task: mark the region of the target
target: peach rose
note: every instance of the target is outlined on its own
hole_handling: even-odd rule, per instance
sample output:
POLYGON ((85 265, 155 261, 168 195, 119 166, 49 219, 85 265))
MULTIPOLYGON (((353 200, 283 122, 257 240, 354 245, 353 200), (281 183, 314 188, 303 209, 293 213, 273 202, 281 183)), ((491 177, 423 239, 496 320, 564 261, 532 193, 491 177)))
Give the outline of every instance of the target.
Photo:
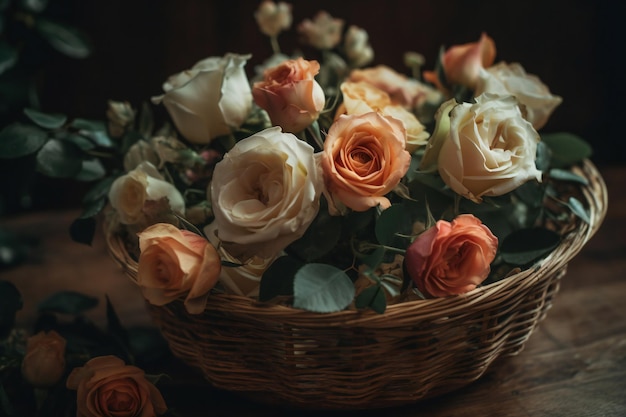
POLYGON ((271 127, 239 141, 216 166, 208 193, 211 197, 217 231, 220 240, 225 244, 236 244, 228 250, 233 256, 245 258, 242 254, 232 252, 235 248, 248 254, 268 258, 277 255, 288 245, 302 236, 319 211, 319 200, 323 187, 323 179, 312 147, 292 134, 281 132, 279 127, 271 127))
POLYGON ((433 297, 443 297, 467 292, 472 290, 486 279, 490 271, 490 265, 496 255, 498 244, 498 240, 486 226, 477 218, 470 214, 464 214, 456 217, 451 223, 444 220, 438 221, 435 225, 419 235, 407 249, 405 257, 406 270, 418 289, 426 296, 433 297))
POLYGON ((325 96, 321 87, 314 78, 321 68, 317 61, 308 61, 301 58, 285 61, 264 71, 264 80, 254 83, 252 92, 255 103, 269 114, 272 123, 277 126, 281 126, 284 132, 298 133, 303 130, 313 122, 318 119, 319 115, 325 104, 325 96))
POLYGON ((306 19, 299 24, 298 31, 309 45, 321 50, 332 49, 339 43, 341 39, 344 20, 334 18, 328 13, 324 11, 320 11, 315 17, 313 21, 306 19))
POLYGON ((411 154, 420 147, 426 144, 430 135, 419 121, 415 115, 407 110, 399 104, 392 104, 391 99, 387 93, 370 84, 363 82, 344 82, 340 87, 344 101, 337 111, 337 117, 342 114, 356 115, 376 111, 386 116, 390 116, 399 119, 404 125, 407 135, 406 148, 411 154))
POLYGON ((539 135, 529 122, 523 118, 516 99, 512 96, 498 96, 485 93, 475 99, 476 103, 468 103, 456 104, 453 99, 443 104, 437 115, 437 124, 421 161, 420 169, 424 171, 438 170, 444 182, 456 193, 477 203, 481 202, 483 196, 498 196, 512 191, 524 183, 531 180, 541 181, 542 173, 537 168, 535 163, 537 144, 540 140, 539 135))
POLYGON ((152 417, 164 414, 167 410, 167 406, 159 390, 145 378, 144 371, 134 366, 127 365, 120 359, 114 356, 103 356, 92 358, 84 366, 73 369, 67 379, 66 385, 68 389, 77 390, 77 417, 106 417, 119 416, 152 417))
MULTIPOLYGON (((442 58, 442 63, 447 85, 455 84, 474 89, 478 80, 481 69, 490 67, 494 63, 496 54, 495 41, 483 32, 478 42, 474 42, 461 45, 455 45, 446 50, 442 58)), ((442 81, 438 79, 436 72, 432 71, 426 71, 422 74, 426 80, 438 86, 439 88, 444 89, 442 81)))
POLYGON ((373 112, 357 115, 341 115, 331 126, 325 141, 322 156, 322 166, 327 190, 330 194, 331 203, 341 203, 354 211, 364 211, 379 204, 383 209, 390 206, 390 202, 385 196, 396 187, 409 168, 411 157, 405 148, 406 138, 406 130, 400 120, 373 112))
POLYGON ((66 340, 55 331, 44 332, 42 331, 27 339, 26 352, 21 365, 21 371, 23 378, 35 387, 41 388, 50 387, 56 384, 61 378, 65 369, 65 358, 66 340))
POLYGON ((537 76, 526 73, 525 69, 518 63, 510 63, 501 62, 485 70, 482 70, 476 88, 475 93, 476 97, 484 92, 503 95, 514 95, 523 107, 526 120, 531 122, 534 128, 538 130, 545 125, 554 110, 562 101, 561 97, 551 94, 549 89, 537 76))
POLYGON ((399 73, 387 66, 383 65, 379 65, 371 68, 353 70, 348 77, 348 81, 355 82, 365 82, 374 86, 387 93, 394 104, 399 104, 410 110, 415 108, 416 112, 428 103, 433 103, 441 101, 441 93, 429 86, 416 80, 399 73))
POLYGON ((198 314, 203 311, 209 292, 217 282, 221 268, 221 260, 215 248, 204 238, 194 233, 185 230, 181 230, 171 224, 159 223, 149 227, 138 234, 140 251, 138 271, 136 280, 145 298, 153 305, 163 305, 185 295, 185 307, 190 314, 198 314))
POLYGON ((292 18, 291 5, 283 2, 276 3, 269 0, 264 0, 260 5, 254 15, 261 32, 270 37, 276 37, 280 32, 289 28, 292 22, 292 18))

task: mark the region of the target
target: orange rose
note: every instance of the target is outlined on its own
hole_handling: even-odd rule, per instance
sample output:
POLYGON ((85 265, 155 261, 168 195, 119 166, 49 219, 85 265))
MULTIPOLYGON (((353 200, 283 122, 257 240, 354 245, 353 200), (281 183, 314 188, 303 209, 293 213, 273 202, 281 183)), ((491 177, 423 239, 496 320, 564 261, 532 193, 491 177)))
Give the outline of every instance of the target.
POLYGON ((418 236, 414 242, 407 249, 405 259, 406 270, 419 290, 426 296, 435 297, 444 297, 449 295, 460 294, 470 291, 486 279, 490 271, 490 264, 494 260, 498 245, 498 240, 486 226, 477 218, 470 214, 464 214, 455 218, 451 223, 443 220, 438 221, 435 225, 418 236))
POLYGON ((375 111, 359 115, 341 115, 331 126, 325 140, 321 161, 327 190, 330 194, 331 203, 339 202, 356 211, 363 211, 380 204, 384 209, 390 206, 389 200, 384 196, 393 190, 407 171, 411 160, 410 154, 405 150, 406 132, 402 122, 395 118, 383 116, 375 111))
POLYGON ((339 107, 337 111, 337 117, 341 114, 355 115, 375 111, 377 111, 385 116, 390 116, 402 121, 406 130, 407 137, 406 144, 406 148, 411 154, 420 147, 426 144, 430 135, 414 114, 409 111, 399 104, 393 104, 388 94, 382 90, 366 82, 343 82, 340 88, 343 96, 343 102, 339 107))
POLYGON ((164 414, 167 410, 167 406, 162 396, 156 387, 146 379, 143 371, 136 367, 127 365, 120 359, 114 356, 104 356, 91 359, 84 366, 73 369, 67 379, 66 385, 68 389, 77 390, 77 417, 97 417, 120 416, 151 417, 164 414))
MULTIPOLYGON (((496 51, 495 44, 492 38, 482 32, 480 41, 451 47, 444 53, 442 60, 443 68, 447 84, 458 84, 469 88, 474 89, 479 78, 479 75, 482 69, 490 67, 495 62, 496 51)), ((431 82, 443 89, 442 82, 438 78, 436 72, 432 71, 425 71, 423 75, 426 80, 431 82)))
POLYGON ((271 120, 274 125, 281 126, 284 132, 297 133, 303 130, 318 118, 325 103, 325 96, 321 87, 314 78, 321 68, 317 61, 308 61, 301 58, 285 61, 264 71, 264 80, 254 83, 252 92, 255 103, 260 107, 267 111, 271 120))
POLYGON ((138 234, 141 253, 139 259, 137 282, 144 296, 153 305, 164 305, 186 294, 185 307, 189 313, 198 314, 203 311, 209 292, 217 282, 221 268, 221 260, 216 250, 205 238, 185 230, 181 230, 171 224, 159 223, 149 227, 142 232, 138 234))
POLYGON ((32 385, 39 388, 50 387, 56 384, 61 378, 65 369, 65 356, 66 340, 55 331, 45 332, 42 331, 28 338, 26 349, 26 353, 23 359, 21 367, 22 377, 32 385))

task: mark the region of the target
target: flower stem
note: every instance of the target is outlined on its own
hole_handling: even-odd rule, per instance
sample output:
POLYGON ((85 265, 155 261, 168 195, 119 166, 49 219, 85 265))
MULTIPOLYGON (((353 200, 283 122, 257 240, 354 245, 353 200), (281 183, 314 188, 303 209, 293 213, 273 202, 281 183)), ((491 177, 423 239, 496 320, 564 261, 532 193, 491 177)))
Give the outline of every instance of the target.
POLYGON ((274 53, 275 54, 280 54, 281 52, 279 44, 276 36, 271 36, 273 37, 270 37, 271 46, 274 53))

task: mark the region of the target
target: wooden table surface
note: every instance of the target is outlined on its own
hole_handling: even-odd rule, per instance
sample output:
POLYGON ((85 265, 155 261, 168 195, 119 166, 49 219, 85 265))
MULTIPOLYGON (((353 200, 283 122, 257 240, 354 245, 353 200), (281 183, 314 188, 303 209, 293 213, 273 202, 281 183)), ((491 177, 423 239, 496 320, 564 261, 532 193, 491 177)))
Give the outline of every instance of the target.
MULTIPOLYGON (((608 213, 602 227, 577 257, 571 261, 552 308, 519 355, 500 360, 493 364, 481 379, 460 390, 441 397, 398 408, 352 412, 322 412, 292 411, 255 403, 234 394, 213 389, 193 371, 176 362, 169 364, 182 376, 180 388, 166 397, 169 406, 176 408, 181 416, 298 416, 302 415, 435 417, 452 416, 596 416, 608 417, 626 416, 626 195, 626 167, 600 167, 609 191, 608 213)), ((60 211, 27 214, 0 220, 0 226, 19 235, 40 239, 37 249, 18 267, 0 272, 0 278, 14 282, 24 297, 24 305, 17 318, 20 325, 29 326, 34 320, 35 305, 46 296, 60 290, 73 290, 99 297, 101 306, 88 313, 96 323, 105 323, 104 297, 107 293, 125 326, 151 324, 137 289, 122 273, 106 252, 100 235, 91 249, 70 240, 67 230, 77 211, 60 211)))

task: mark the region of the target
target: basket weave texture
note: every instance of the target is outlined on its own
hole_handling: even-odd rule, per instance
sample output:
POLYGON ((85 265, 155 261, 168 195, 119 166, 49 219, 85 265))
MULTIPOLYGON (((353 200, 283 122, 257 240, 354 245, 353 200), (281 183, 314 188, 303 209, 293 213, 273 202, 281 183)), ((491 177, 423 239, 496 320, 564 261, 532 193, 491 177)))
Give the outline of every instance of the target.
MULTIPOLYGON (((599 228, 606 213, 608 192, 601 176, 591 161, 585 161, 575 172, 590 181, 582 190, 582 200, 588 205, 591 223, 578 222, 551 254, 533 267, 460 296, 406 302, 388 306, 384 314, 367 311, 344 311, 327 314, 314 313, 274 304, 263 304, 246 297, 223 294, 212 294, 202 315, 189 315, 180 300, 161 307, 148 305, 149 312, 168 342, 173 354, 201 372, 214 387, 238 392, 269 402, 286 406, 325 409, 356 409, 397 406, 436 396, 460 388, 479 378, 496 358, 518 354, 533 331, 551 306, 568 263, 599 228)), ((107 242, 111 253, 132 280, 136 277, 137 263, 127 254, 123 241, 115 234, 107 234, 107 242)))

